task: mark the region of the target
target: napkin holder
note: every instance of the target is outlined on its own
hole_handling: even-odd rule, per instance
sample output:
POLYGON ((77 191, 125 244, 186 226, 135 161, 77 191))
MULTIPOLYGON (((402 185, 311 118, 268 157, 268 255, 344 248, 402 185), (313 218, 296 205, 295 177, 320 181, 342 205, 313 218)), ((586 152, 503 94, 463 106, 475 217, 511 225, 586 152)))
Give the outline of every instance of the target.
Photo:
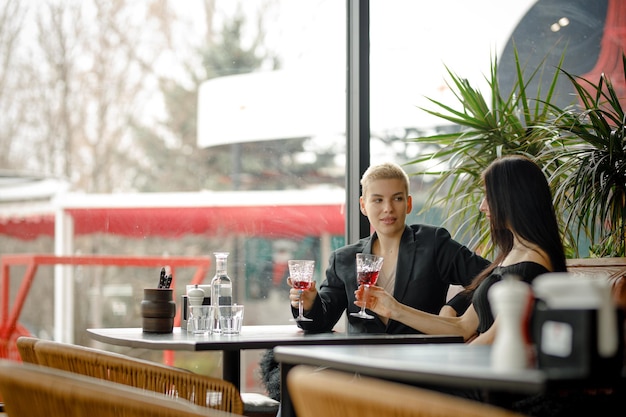
POLYGON ((607 280, 564 273, 549 273, 536 278, 533 282, 533 291, 536 298, 531 321, 531 336, 536 346, 536 356, 538 368, 546 372, 550 379, 582 379, 603 381, 620 377, 624 363, 623 355, 624 343, 622 310, 617 308, 611 297, 610 284, 607 280))
MULTIPOLYGON (((189 304, 187 295, 185 294, 181 295, 181 315, 180 326, 182 330, 187 330, 187 322, 189 313, 188 308, 189 304)), ((210 305, 211 284, 207 284, 205 285, 197 285, 204 291, 205 295, 202 305, 210 305)), ((186 287, 186 291, 189 291, 190 289, 195 287, 195 285, 189 285, 186 287)))

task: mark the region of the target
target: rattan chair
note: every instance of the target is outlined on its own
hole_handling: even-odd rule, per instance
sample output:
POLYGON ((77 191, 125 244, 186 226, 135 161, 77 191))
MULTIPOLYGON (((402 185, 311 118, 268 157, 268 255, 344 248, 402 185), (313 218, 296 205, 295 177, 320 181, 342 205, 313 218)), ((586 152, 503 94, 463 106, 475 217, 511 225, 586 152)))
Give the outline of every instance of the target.
POLYGON ((37 363, 37 359, 35 351, 35 345, 40 339, 35 337, 29 336, 19 336, 16 341, 16 346, 19 354, 23 362, 30 363, 37 363))
POLYGON ((243 403, 238 389, 231 382, 198 374, 189 371, 94 348, 46 340, 38 340, 36 347, 37 360, 39 364, 79 374, 123 384, 188 400, 197 405, 243 415, 243 403))
POLYGON ((0 393, 4 399, 6 412, 11 417, 62 417, 208 417, 232 417, 234 414, 199 406, 189 402, 160 394, 86 376, 34 364, 5 360, 0 360, 0 393))
POLYGON ((304 365, 297 365, 289 373, 287 377, 288 390, 295 410, 298 417, 465 417, 523 417, 522 415, 494 406, 430 390, 373 378, 327 369, 320 369, 304 365))

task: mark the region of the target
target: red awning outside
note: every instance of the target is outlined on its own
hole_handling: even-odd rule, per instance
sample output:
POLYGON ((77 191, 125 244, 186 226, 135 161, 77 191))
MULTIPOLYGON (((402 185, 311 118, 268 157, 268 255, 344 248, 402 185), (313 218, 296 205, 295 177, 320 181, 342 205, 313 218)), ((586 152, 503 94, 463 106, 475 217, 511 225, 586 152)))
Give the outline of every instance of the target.
MULTIPOLYGON (((336 197, 343 198, 343 194, 327 191, 322 199, 315 198, 316 192, 306 194, 290 192, 276 200, 276 193, 256 192, 243 200, 244 204, 233 202, 229 205, 229 198, 211 200, 219 202, 219 206, 202 206, 207 203, 204 195, 195 207, 192 199, 186 198, 192 194, 177 194, 169 198, 162 198, 158 201, 180 201, 181 206, 155 206, 148 204, 140 205, 141 197, 110 196, 104 199, 99 196, 90 205, 89 196, 81 196, 80 204, 62 204, 63 210, 74 220, 74 236, 100 233, 120 235, 133 238, 155 237, 178 238, 187 234, 204 234, 214 236, 233 234, 274 238, 331 235, 343 235, 345 231, 345 216, 343 203, 336 197), (251 205, 250 201, 259 201, 258 205, 251 205), (181 195, 186 197, 178 199, 181 195)), ((0 218, 0 234, 29 241, 41 236, 54 236, 55 215, 51 212, 33 215, 15 216, 0 218)))
POLYGON ((24 240, 32 240, 37 238, 40 236, 54 236, 54 224, 55 220, 54 215, 50 214, 51 215, 38 215, 34 217, 19 217, 0 220, 0 235, 3 235, 24 240))

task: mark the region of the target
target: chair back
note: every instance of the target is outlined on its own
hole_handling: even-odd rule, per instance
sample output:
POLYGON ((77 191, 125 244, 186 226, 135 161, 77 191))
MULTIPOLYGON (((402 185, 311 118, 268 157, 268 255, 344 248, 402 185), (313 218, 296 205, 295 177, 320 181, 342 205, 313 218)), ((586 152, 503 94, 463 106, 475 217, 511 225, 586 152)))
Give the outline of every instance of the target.
POLYGON ((36 353, 39 364, 79 374, 119 383, 134 387, 188 400, 197 405, 229 412, 239 415, 243 414, 243 403, 238 389, 230 382, 220 379, 198 374, 185 370, 99 349, 77 345, 45 340, 40 340, 37 344, 36 353))
POLYGON ((3 398, 6 413, 12 417, 55 416, 93 417, 233 417, 233 414, 198 406, 189 402, 147 391, 114 383, 29 363, 5 360, 0 360, 0 392, 3 398))
POLYGON ((16 341, 16 346, 19 354, 23 362, 37 364, 36 348, 36 344, 40 339, 36 337, 28 336, 19 336, 16 341))
POLYGON ((298 417, 378 417, 382 416, 391 417, 523 417, 522 415, 491 405, 426 389, 328 369, 320 369, 304 365, 297 365, 287 374, 287 383, 290 397, 298 417))

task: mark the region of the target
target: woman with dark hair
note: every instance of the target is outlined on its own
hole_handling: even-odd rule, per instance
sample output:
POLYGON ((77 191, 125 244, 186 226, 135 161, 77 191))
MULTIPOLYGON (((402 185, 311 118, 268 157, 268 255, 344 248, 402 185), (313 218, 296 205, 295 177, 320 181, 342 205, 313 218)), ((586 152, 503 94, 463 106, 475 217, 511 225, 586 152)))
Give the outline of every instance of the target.
MULTIPOLYGON (((465 313, 458 317, 445 317, 416 309, 403 304, 379 287, 370 287, 367 307, 382 317, 397 321, 427 334, 451 334, 460 335, 474 343, 489 344, 493 342, 498 320, 493 315, 487 295, 490 287, 507 275, 513 275, 528 283, 543 273, 566 271, 566 261, 550 190, 546 177, 538 166, 526 157, 516 155, 503 157, 494 161, 483 173, 485 196, 479 209, 486 215, 490 222, 491 238, 497 249, 497 255, 493 262, 474 279, 467 291, 473 291, 472 303, 465 313)), ((364 303, 362 287, 356 291, 356 303, 359 307, 364 303)))

